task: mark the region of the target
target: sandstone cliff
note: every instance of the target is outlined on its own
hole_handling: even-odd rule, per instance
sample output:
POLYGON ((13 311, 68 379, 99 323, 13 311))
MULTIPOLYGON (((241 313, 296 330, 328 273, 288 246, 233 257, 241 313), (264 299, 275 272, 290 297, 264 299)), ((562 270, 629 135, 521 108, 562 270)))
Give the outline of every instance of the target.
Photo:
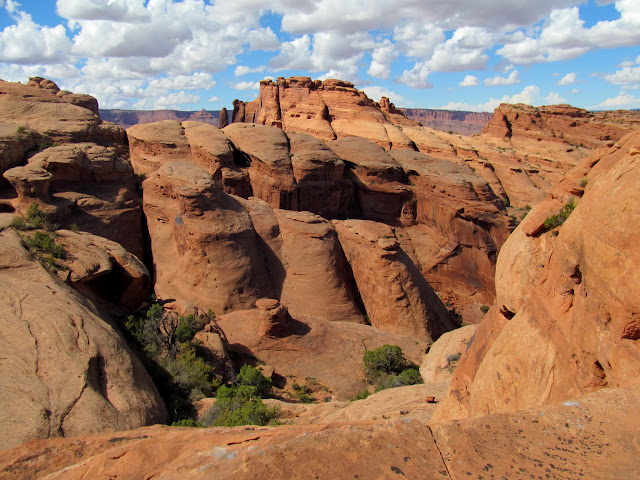
POLYGON ((491 119, 493 114, 486 112, 478 112, 456 111, 414 108, 401 108, 400 111, 404 116, 427 127, 438 130, 447 131, 467 136, 481 133, 491 119))

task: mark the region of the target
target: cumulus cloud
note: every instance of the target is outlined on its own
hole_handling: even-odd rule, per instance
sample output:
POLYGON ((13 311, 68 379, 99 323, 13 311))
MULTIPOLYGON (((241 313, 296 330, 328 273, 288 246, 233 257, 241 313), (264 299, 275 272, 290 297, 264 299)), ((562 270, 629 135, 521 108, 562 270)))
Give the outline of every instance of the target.
POLYGON ((542 95, 540 88, 537 86, 527 86, 519 93, 510 96, 506 95, 499 99, 493 98, 484 103, 477 104, 473 104, 462 102, 451 102, 439 108, 449 110, 458 110, 482 112, 487 112, 492 111, 502 103, 522 103, 536 106, 563 103, 567 101, 556 93, 551 92, 546 95, 542 95))
POLYGON ((382 43, 373 50, 372 57, 372 61, 367 73, 371 76, 379 78, 389 78, 392 63, 398 56, 395 46, 389 39, 385 39, 382 43))
POLYGON ((640 108, 640 98, 634 96, 626 92, 621 92, 617 97, 609 98, 598 104, 594 106, 590 107, 591 109, 624 108, 640 108))
POLYGON ((149 80, 149 87, 154 88, 171 90, 174 89, 185 89, 189 90, 198 89, 208 89, 214 86, 216 83, 213 79, 211 74, 200 72, 189 75, 180 75, 149 80))
POLYGON ((235 68, 234 72, 234 76, 241 76, 252 73, 259 73, 264 72, 265 68, 265 66, 250 67, 241 65, 240 65, 235 68))
POLYGON ((460 87, 469 87, 476 86, 480 83, 477 77, 472 75, 466 75, 463 80, 459 84, 460 87))
POLYGON ((257 82, 244 81, 236 84, 231 85, 232 88, 239 90, 247 91, 250 90, 259 90, 260 86, 259 82, 257 82))
POLYGON ((616 20, 600 21, 588 29, 584 27, 584 22, 581 18, 578 7, 552 10, 548 19, 539 34, 530 36, 518 31, 506 37, 504 46, 496 51, 513 63, 526 64, 564 60, 575 58, 597 48, 611 48, 637 45, 640 41, 640 4, 635 0, 619 0, 615 2, 615 7, 621 17, 616 20))
POLYGON ((148 10, 144 8, 144 2, 141 0, 93 0, 89 1, 83 0, 58 0, 56 6, 56 10, 59 16, 69 19, 80 20, 102 20, 134 22, 150 21, 150 14, 148 10))
POLYGON ((212 103, 220 102, 221 100, 221 98, 217 96, 212 96, 208 101, 212 103))
POLYGON ((484 86, 501 86, 512 85, 520 83, 519 71, 514 70, 506 77, 502 77, 498 76, 484 80, 484 86))
POLYGON ((560 86, 565 86, 574 84, 577 81, 575 72, 570 72, 572 73, 568 73, 561 78, 558 82, 559 87, 560 86))
POLYGON ((201 98, 198 95, 188 94, 183 91, 175 92, 168 95, 157 98, 153 104, 154 108, 159 109, 178 109, 186 105, 192 105, 198 102, 201 98))
POLYGON ((54 27, 41 26, 35 23, 30 14, 17 10, 16 3, 8 1, 5 7, 8 12, 13 14, 16 24, 5 27, 0 34, 0 61, 10 63, 26 65, 42 63, 51 64, 61 63, 68 60, 71 47, 71 43, 66 34, 65 28, 61 25, 54 27))
POLYGON ((604 76, 605 80, 610 83, 620 85, 627 85, 636 83, 640 83, 640 67, 625 67, 621 70, 617 71, 612 74, 608 74, 604 76))

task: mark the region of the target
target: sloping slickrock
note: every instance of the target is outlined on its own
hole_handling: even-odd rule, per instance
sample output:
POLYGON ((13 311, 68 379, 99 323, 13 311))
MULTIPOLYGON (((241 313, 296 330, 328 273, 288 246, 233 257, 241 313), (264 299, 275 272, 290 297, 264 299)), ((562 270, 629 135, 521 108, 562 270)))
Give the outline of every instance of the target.
POLYGON ((216 478, 250 479, 279 478, 334 478, 338 479, 367 478, 440 478, 445 479, 482 478, 554 478, 562 480, 635 478, 639 475, 637 438, 640 428, 637 412, 639 400, 637 391, 615 389, 588 395, 576 401, 510 415, 505 414, 464 421, 426 425, 409 419, 354 423, 224 429, 192 429, 165 427, 149 427, 130 432, 103 434, 72 439, 40 440, 0 453, 0 474, 4 478, 29 480, 40 477, 69 480, 118 476, 126 480, 152 475, 161 480, 180 477, 189 480, 216 478))
POLYGON ((46 213, 52 213, 56 221, 67 226, 75 223, 79 229, 118 242, 139 258, 143 256, 142 214, 140 198, 136 192, 136 182, 130 162, 119 155, 116 148, 100 146, 92 143, 76 143, 51 147, 31 157, 27 165, 13 168, 3 174, 19 195, 14 203, 18 212, 25 214, 33 201, 38 201, 46 213))
POLYGON ((278 221, 283 247, 283 261, 286 272, 281 298, 281 302, 286 305, 295 319, 310 316, 327 320, 348 321, 363 323, 364 319, 356 303, 349 267, 342 251, 335 229, 327 220, 308 212, 292 212, 276 209, 275 214, 278 221))
POLYGON ((454 328, 446 309, 431 287, 408 256, 400 246, 392 228, 385 224, 363 220, 333 221, 343 250, 352 270, 358 289, 371 324, 376 327, 389 332, 431 340, 437 339, 441 334, 454 328))
POLYGON ((131 154, 131 162, 137 174, 149 174, 156 170, 165 163, 179 161, 190 158, 191 150, 181 122, 177 120, 165 120, 152 123, 135 125, 127 129, 131 154))
POLYGON ((272 295, 264 262, 257 249, 258 240, 249 215, 238 199, 223 192, 215 186, 211 175, 202 167, 188 163, 167 163, 143 182, 144 193, 144 208, 150 235, 155 271, 155 291, 159 298, 174 301, 173 305, 181 312, 190 307, 197 307, 204 311, 211 309, 218 314, 234 309, 252 306, 257 299, 272 295))
POLYGON ((512 411, 516 409, 570 399, 604 387, 637 385, 640 371, 640 322, 640 278, 636 266, 640 260, 638 248, 640 217, 637 207, 639 200, 640 164, 639 133, 633 133, 625 137, 605 153, 597 152, 586 163, 592 165, 584 195, 565 223, 549 233, 539 227, 546 217, 558 212, 563 203, 559 199, 569 191, 577 191, 578 178, 572 178, 576 185, 560 184, 549 199, 534 208, 530 219, 522 223, 505 244, 505 260, 498 259, 497 301, 480 326, 467 354, 460 363, 447 398, 437 413, 438 419, 512 411), (514 249, 522 252, 523 261, 515 260, 514 249))
POLYGON ((407 178, 401 166, 387 153, 379 146, 363 138, 351 137, 326 143, 347 165, 347 173, 354 183, 356 188, 356 197, 361 216, 367 219, 395 223, 399 221, 404 224, 412 224, 415 219, 415 199, 413 191, 407 183, 407 178))
POLYGON ((166 421, 167 417, 164 404, 147 373, 115 329, 95 314, 87 300, 52 276, 27 252, 17 234, 7 230, 0 234, 0 316, 2 336, 0 344, 0 401, 1 449, 17 445, 37 437, 69 436, 114 429, 128 429, 166 421))
POLYGON ((142 262, 118 243, 84 232, 77 233, 67 230, 57 230, 56 235, 56 241, 64 246, 66 254, 64 259, 57 260, 66 268, 58 271, 59 276, 89 297, 106 299, 131 310, 138 308, 147 298, 151 285, 149 272, 142 262))
POLYGON ((222 130, 237 149, 241 151, 247 156, 249 165, 248 169, 254 196, 265 201, 275 208, 282 208, 292 210, 298 210, 298 189, 295 181, 289 147, 288 139, 281 130, 262 125, 237 123, 227 126, 222 130))
POLYGON ((279 313, 281 327, 276 334, 265 334, 264 323, 273 323, 273 313, 280 307, 276 301, 259 300, 256 309, 236 311, 219 317, 218 323, 227 336, 232 351, 242 358, 256 358, 275 368, 275 373, 283 377, 297 378, 299 383, 304 384, 307 377, 312 377, 319 383, 326 386, 335 397, 342 399, 350 399, 366 386, 362 360, 365 350, 372 350, 386 344, 399 345, 408 360, 419 364, 427 348, 427 342, 411 336, 389 333, 370 326, 347 322, 328 321, 309 317, 302 319, 279 313))

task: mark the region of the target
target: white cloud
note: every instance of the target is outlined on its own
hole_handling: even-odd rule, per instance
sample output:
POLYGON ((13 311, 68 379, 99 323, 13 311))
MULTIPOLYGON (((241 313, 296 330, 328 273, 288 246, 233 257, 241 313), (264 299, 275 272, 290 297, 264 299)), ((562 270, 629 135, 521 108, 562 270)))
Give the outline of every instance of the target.
POLYGON ((428 79, 431 72, 426 62, 417 62, 411 70, 405 70, 401 76, 396 80, 400 83, 403 83, 413 88, 418 88, 422 89, 427 88, 432 88, 433 84, 428 79))
POLYGON ((574 89, 571 89, 570 93, 575 94, 579 93, 580 91, 580 89, 576 88, 572 88, 574 89))
POLYGON ((233 85, 231 85, 231 87, 238 90, 242 90, 246 91, 251 90, 259 90, 260 86, 259 82, 244 81, 233 85))
POLYGON ((574 84, 577 81, 575 72, 570 72, 572 73, 568 73, 561 78, 558 82, 557 84, 560 86, 566 86, 574 84))
POLYGON ((617 97, 609 98, 598 104, 589 108, 593 109, 614 108, 640 108, 640 98, 631 95, 625 92, 621 92, 617 97))
POLYGON ((535 106, 563 103, 567 101, 557 94, 552 92, 546 95, 542 95, 539 87, 535 86, 527 86, 519 93, 510 96, 506 95, 499 99, 493 98, 484 103, 478 104, 471 104, 463 102, 451 102, 441 107, 436 108, 451 110, 458 110, 482 112, 487 111, 492 111, 502 103, 508 103, 513 104, 518 103, 522 103, 535 106))
POLYGON ((520 83, 519 71, 513 70, 508 77, 502 77, 498 76, 488 79, 484 79, 484 86, 501 86, 512 85, 520 83))
POLYGON ((69 19, 80 20, 100 20, 123 21, 128 23, 142 21, 150 21, 150 16, 149 11, 144 8, 144 2, 141 0, 95 0, 88 1, 84 0, 57 0, 56 10, 59 16, 69 19))
POLYGON ((241 76, 252 73, 259 73, 264 72, 265 68, 265 66, 250 67, 240 65, 235 68, 234 72, 234 76, 241 76))
POLYGON ((460 87, 469 87, 476 86, 480 83, 477 77, 472 75, 466 75, 463 80, 459 84, 460 87))
POLYGON ((270 51, 278 49, 280 45, 280 42, 274 32, 269 28, 263 28, 251 30, 248 35, 249 45, 252 50, 257 50, 270 51))
POLYGON ((640 67, 624 67, 623 69, 615 72, 615 73, 606 75, 604 76, 605 80, 612 84, 623 85, 627 85, 636 83, 640 83, 640 67))
POLYGON ((154 108, 159 109, 163 108, 174 109, 178 109, 185 105, 191 105, 197 103, 200 99, 199 95, 188 94, 183 91, 175 92, 168 95, 157 98, 154 103, 154 108))
POLYGON ((68 60, 71 47, 71 43, 66 34, 65 28, 61 25, 54 27, 41 26, 35 23, 30 15, 24 12, 16 10, 14 2, 7 2, 5 7, 9 12, 13 12, 16 24, 5 27, 0 34, 0 61, 25 65, 42 63, 49 64, 61 63, 68 60))
POLYGON ((213 103, 220 102, 221 100, 221 98, 217 96, 212 96, 208 101, 213 103))
POLYGON ((189 75, 180 75, 149 80, 149 85, 151 88, 166 89, 170 90, 185 89, 191 90, 196 89, 208 89, 215 85, 216 83, 213 79, 211 74, 200 72, 189 75))
POLYGON ((391 71, 391 65, 398 55, 394 44, 389 39, 385 39, 382 43, 373 50, 372 57, 372 61, 367 73, 373 77, 382 78, 388 78, 391 71))

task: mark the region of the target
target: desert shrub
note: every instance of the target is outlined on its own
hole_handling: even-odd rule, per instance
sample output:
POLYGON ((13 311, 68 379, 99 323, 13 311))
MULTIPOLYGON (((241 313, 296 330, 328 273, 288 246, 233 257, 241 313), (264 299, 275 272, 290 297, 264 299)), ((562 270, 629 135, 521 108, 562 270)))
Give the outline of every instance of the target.
POLYGON ((256 368, 248 364, 244 364, 241 368, 237 378, 237 383, 241 385, 255 387, 258 395, 263 398, 271 394, 272 390, 272 383, 271 379, 267 378, 256 368))
POLYGON ((27 239, 27 243, 30 249, 40 253, 50 255, 55 258, 63 258, 64 254, 64 249, 62 245, 56 243, 55 239, 51 234, 39 231, 37 231, 32 237, 27 239))
POLYGON ((17 133, 21 134, 25 132, 26 131, 26 127, 24 126, 19 126, 17 129, 17 133))
POLYGON ((455 353, 453 354, 449 354, 447 357, 447 363, 449 364, 460 360, 461 356, 461 354, 459 353, 455 353))
POLYGON ((373 351, 365 351, 363 359, 364 369, 370 382, 376 385, 376 392, 384 389, 417 384, 424 383, 419 373, 417 366, 407 361, 404 356, 400 347, 396 345, 385 345, 373 351))
POLYGON ((491 308, 487 305, 481 305, 480 308, 481 312, 486 314, 489 310, 491 308))
POLYGON ((400 347, 396 345, 389 345, 387 344, 372 351, 368 350, 365 351, 363 359, 365 373, 369 375, 374 375, 382 373, 399 373, 408 365, 400 347))
POLYGON ((232 386, 222 386, 217 390, 216 402, 203 417, 201 421, 204 426, 225 426, 230 427, 242 425, 262 425, 273 424, 280 412, 278 408, 265 406, 261 401, 263 393, 267 394, 271 392, 271 381, 265 377, 254 367, 244 364, 237 378, 237 384, 232 386))
POLYGON ((368 389, 364 389, 361 391, 352 398, 351 397, 351 401, 355 401, 365 399, 370 395, 370 393, 368 389))
POLYGON ((43 228, 49 231, 54 231, 58 229, 59 225, 51 223, 35 201, 29 207, 25 216, 25 218, 15 216, 9 227, 19 230, 30 230, 43 228))
POLYGON ((575 202, 573 198, 570 198, 568 202, 564 205, 559 213, 551 216, 545 219, 544 224, 545 230, 549 231, 563 224, 575 208, 575 202))
POLYGON ((144 355, 145 364, 168 408, 171 418, 175 422, 192 417, 195 412, 193 401, 212 395, 221 383, 213 376, 213 369, 200 355, 196 344, 192 342, 193 336, 201 327, 201 321, 195 316, 180 317, 170 312, 165 312, 163 306, 155 302, 142 314, 129 315, 121 324, 128 339, 136 344, 144 355))
POLYGON ((195 420, 191 419, 183 419, 176 421, 172 422, 171 426, 178 427, 191 427, 200 428, 204 426, 199 422, 195 420))
POLYGON ((304 403, 311 403, 315 402, 316 398, 312 394, 312 390, 308 386, 304 385, 299 385, 298 383, 294 382, 292 386, 294 390, 297 399, 304 403))
POLYGON ((202 329, 201 322, 198 318, 193 315, 187 315, 179 318, 178 326, 175 332, 175 337, 176 341, 181 342, 188 342, 192 340, 197 332, 202 329))

